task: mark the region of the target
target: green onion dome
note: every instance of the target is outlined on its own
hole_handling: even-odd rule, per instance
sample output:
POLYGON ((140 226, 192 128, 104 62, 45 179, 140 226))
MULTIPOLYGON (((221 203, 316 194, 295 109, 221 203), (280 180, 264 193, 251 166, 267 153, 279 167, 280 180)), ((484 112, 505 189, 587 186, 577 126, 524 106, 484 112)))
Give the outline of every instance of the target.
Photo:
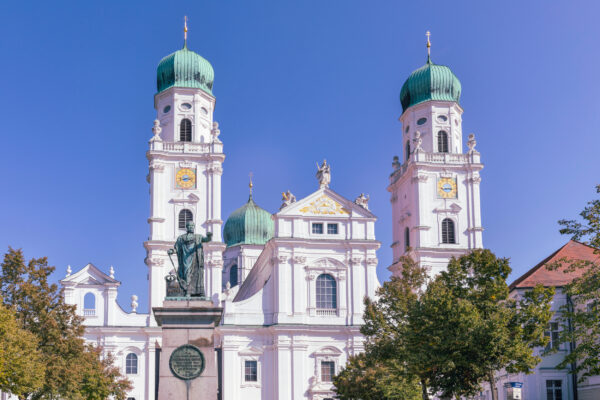
POLYGON ((250 196, 248 202, 243 206, 234 211, 229 217, 224 225, 223 238, 228 247, 240 244, 252 244, 263 245, 274 236, 274 223, 269 212, 258 206, 253 200, 252 196, 250 196))
POLYGON ((430 100, 449 101, 459 103, 461 91, 461 84, 457 77, 452 72, 449 67, 432 63, 430 58, 428 57, 427 63, 423 66, 412 73, 403 85, 400 94, 400 99, 404 113, 411 106, 430 100))
POLYGON ((159 93, 171 87, 198 88, 211 95, 214 81, 214 71, 210 63, 200 55, 190 50, 185 46, 181 49, 163 58, 160 62, 157 69, 157 90, 159 93))

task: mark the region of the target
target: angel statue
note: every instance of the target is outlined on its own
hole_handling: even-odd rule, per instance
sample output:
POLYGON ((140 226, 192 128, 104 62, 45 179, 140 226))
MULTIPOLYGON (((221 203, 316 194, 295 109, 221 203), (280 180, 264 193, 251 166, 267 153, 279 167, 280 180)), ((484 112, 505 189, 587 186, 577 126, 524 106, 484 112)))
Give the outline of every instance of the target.
POLYGON ((320 188, 328 188, 331 180, 330 165, 329 166, 324 158, 323 164, 321 166, 317 161, 317 166, 318 172, 317 170, 316 176, 319 182, 320 188))

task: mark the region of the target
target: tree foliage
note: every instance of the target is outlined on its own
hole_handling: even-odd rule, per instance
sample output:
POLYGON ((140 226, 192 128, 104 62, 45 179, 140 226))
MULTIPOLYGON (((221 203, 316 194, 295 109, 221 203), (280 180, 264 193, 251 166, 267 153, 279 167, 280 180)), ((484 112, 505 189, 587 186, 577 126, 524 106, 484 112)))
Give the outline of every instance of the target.
MULTIPOLYGON (((561 259, 549 268, 561 268, 565 273, 569 274, 582 269, 584 274, 575 278, 561 289, 567 297, 567 304, 561 307, 560 318, 562 327, 560 337, 560 341, 568 344, 571 348, 557 368, 569 368, 571 373, 579 374, 579 380, 583 382, 588 376, 600 375, 600 263, 579 259, 561 259)), ((596 199, 589 202, 580 214, 581 220, 562 220, 558 222, 562 227, 560 232, 571 236, 573 240, 581 242, 594 248, 594 252, 600 257, 600 203, 600 199, 596 199)), ((596 191, 600 194, 600 185, 596 185, 596 191)))
POLYGON ((118 370, 112 367, 112 357, 102 358, 100 350, 85 344, 83 339, 84 329, 82 318, 76 315, 76 307, 65 303, 62 291, 56 284, 51 283, 47 280, 55 268, 48 265, 46 258, 32 259, 26 263, 22 251, 10 248, 4 258, 0 275, 0 292, 5 306, 12 308, 21 327, 33 336, 44 367, 43 385, 23 394, 19 398, 42 399, 62 398, 70 400, 89 399, 105 399, 111 396, 117 400, 123 400, 131 386, 129 382, 120 377, 118 370))
POLYGON ((17 396, 21 396, 34 391, 41 387, 44 376, 45 367, 42 361, 42 357, 37 345, 37 338, 29 332, 21 328, 12 309, 0 304, 0 391, 9 392, 17 396))
POLYGON ((541 359, 533 354, 533 348, 547 344, 544 330, 551 317, 550 304, 554 291, 540 286, 524 294, 519 301, 509 298, 509 289, 506 280, 511 270, 507 259, 497 258, 490 250, 476 250, 457 259, 452 259, 446 270, 428 282, 426 270, 407 257, 403 257, 401 274, 387 282, 379 289, 377 301, 365 299, 365 323, 360 331, 365 335, 365 354, 351 359, 347 367, 336 379, 336 387, 342 399, 368 399, 369 393, 382 393, 387 382, 398 383, 396 389, 403 391, 405 396, 414 396, 415 388, 420 388, 421 399, 428 400, 430 392, 449 398, 473 395, 480 391, 481 383, 488 381, 494 387, 494 374, 499 370, 529 373, 541 359), (388 382, 383 377, 390 377, 388 382))

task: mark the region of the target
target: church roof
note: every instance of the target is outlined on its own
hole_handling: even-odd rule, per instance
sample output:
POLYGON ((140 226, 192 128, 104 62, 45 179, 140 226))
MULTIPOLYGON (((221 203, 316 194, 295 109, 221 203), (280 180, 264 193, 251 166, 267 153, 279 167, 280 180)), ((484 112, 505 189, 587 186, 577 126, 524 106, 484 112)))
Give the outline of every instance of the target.
POLYGON ((212 96, 212 90, 214 79, 214 71, 210 63, 200 55, 190 50, 185 46, 181 49, 163 58, 159 63, 157 70, 157 93, 172 87, 195 88, 201 89, 208 94, 212 96))
POLYGON ((561 287, 584 274, 586 268, 577 269, 569 273, 565 273, 563 268, 550 270, 545 267, 564 258, 575 260, 581 260, 595 262, 600 262, 600 255, 594 248, 573 240, 570 241, 543 260, 527 272, 518 278, 510 285, 510 289, 527 288, 531 288, 540 283, 548 287, 552 286, 561 287))
POLYGON ((420 68, 412 72, 401 88, 400 96, 403 112, 412 106, 430 100, 459 102, 461 93, 461 83, 448 66, 434 64, 428 56, 426 64, 420 68))
POLYGON ((274 223, 269 212, 258 206, 253 200, 251 194, 247 203, 233 212, 226 221, 223 231, 223 239, 228 247, 240 244, 250 244, 263 245, 274 236, 274 223))

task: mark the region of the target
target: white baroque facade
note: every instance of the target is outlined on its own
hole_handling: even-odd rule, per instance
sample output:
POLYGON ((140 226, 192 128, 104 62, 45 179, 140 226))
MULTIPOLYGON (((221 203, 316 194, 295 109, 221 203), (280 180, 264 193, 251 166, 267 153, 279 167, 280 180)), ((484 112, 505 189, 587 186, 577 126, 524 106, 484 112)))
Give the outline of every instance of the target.
MULTIPOLYGON (((223 307, 223 317, 215 332, 215 355, 220 371, 221 399, 303 399, 324 400, 334 398, 332 379, 351 356, 363 350, 363 339, 359 331, 362 323, 364 296, 373 297, 379 284, 376 274, 378 242, 375 238, 375 217, 368 209, 367 199, 363 196, 355 201, 346 199, 329 188, 329 165, 319 171, 319 189, 299 201, 289 192, 280 210, 273 214, 259 208, 252 199, 229 218, 222 235, 221 202, 221 178, 225 156, 218 126, 213 119, 215 99, 212 93, 212 69, 206 60, 185 47, 160 61, 157 73, 158 92, 155 96, 156 118, 148 147, 150 198, 149 237, 145 244, 148 273, 148 310, 162 305, 167 289, 165 278, 174 269, 167 253, 190 220, 195 222, 197 234, 213 233, 212 241, 204 244, 205 292, 215 305, 223 307)), ((117 364, 134 385, 129 400, 157 399, 159 381, 157 372, 163 335, 152 314, 137 313, 137 298, 133 296, 131 312, 123 311, 116 300, 119 283, 112 268, 108 274, 90 264, 73 274, 69 271, 62 281, 66 302, 77 305, 78 313, 85 318, 86 340, 101 345, 115 356, 117 364)))

